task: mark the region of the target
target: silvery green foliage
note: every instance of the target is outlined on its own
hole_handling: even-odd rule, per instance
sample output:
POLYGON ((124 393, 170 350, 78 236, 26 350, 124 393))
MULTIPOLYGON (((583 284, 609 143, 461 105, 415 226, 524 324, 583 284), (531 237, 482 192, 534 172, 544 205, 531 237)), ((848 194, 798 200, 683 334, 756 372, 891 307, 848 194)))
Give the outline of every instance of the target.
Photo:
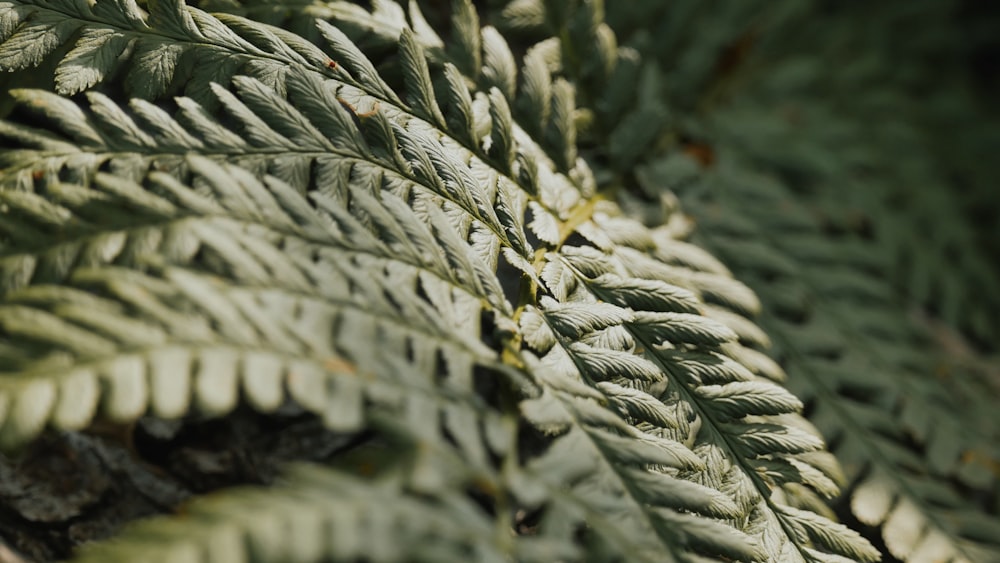
MULTIPOLYGON (((595 130, 611 129, 610 143, 597 149, 610 169, 636 173, 643 198, 657 197, 669 186, 699 227, 694 239, 713 251, 761 296, 766 337, 755 330, 740 337, 761 345, 773 340, 792 389, 809 405, 810 418, 831 442, 831 449, 848 470, 850 511, 865 525, 879 526, 889 554, 901 560, 991 561, 1000 558, 1000 521, 987 503, 995 490, 996 474, 990 467, 998 454, 991 366, 971 354, 956 357, 956 346, 941 341, 941 328, 917 318, 900 296, 913 290, 925 300, 932 285, 942 293, 932 302, 967 329, 990 335, 990 295, 981 302, 967 287, 980 285, 989 271, 954 209, 957 200, 944 184, 914 190, 914 184, 941 182, 914 132, 900 123, 871 140, 869 128, 880 122, 867 114, 906 88, 873 87, 871 80, 848 92, 862 97, 858 119, 828 106, 829 91, 843 75, 822 70, 827 61, 808 51, 816 33, 843 36, 860 18, 820 24, 796 2, 700 4, 696 2, 615 3, 607 9, 626 39, 621 46, 609 43, 600 2, 583 2, 576 13, 550 2, 526 0, 509 3, 502 12, 504 26, 522 31, 541 29, 564 40, 543 46, 551 65, 583 85, 611 83, 592 90, 595 130), (935 229, 913 228, 913 216, 895 211, 876 223, 874 241, 856 226, 859 210, 876 209, 905 185, 907 205, 922 208, 918 216, 932 215, 935 229), (884 166, 877 142, 890 135, 893 155, 906 166, 896 182, 853 171, 852 166, 884 166), (921 238, 925 232, 960 248, 960 268, 944 267, 932 246, 921 238), (906 245, 930 250, 914 253, 918 261, 901 277, 891 257, 906 245), (755 57, 726 77, 714 62, 731 59, 742 49, 755 57), (701 118, 655 119, 666 107, 685 108, 700 104, 701 118), (661 148, 648 139, 676 139, 679 131, 703 143, 661 148), (789 104, 795 104, 794 117, 775 115, 789 104), (918 287, 896 288, 892 281, 902 278, 918 287), (635 141, 647 154, 623 148, 635 141), (615 60, 611 69, 591 61, 615 60), (732 100, 718 102, 726 89, 732 100)), ((684 254, 656 244, 656 257, 707 272, 721 271, 719 263, 693 261, 684 254)), ((899 57, 872 49, 870 65, 899 65, 899 57)), ((615 252, 631 245, 647 250, 650 244, 635 237, 621 237, 615 252)), ((889 7, 864 14, 864 19, 899 16, 889 7)), ((796 491, 788 491, 793 502, 816 506, 796 491)), ((946 12, 945 3, 924 2, 946 12)), ((878 72, 865 66, 864 77, 878 72)), ((858 79, 845 71, 843 81, 858 79)))
MULTIPOLYGON (((801 402, 781 385, 783 371, 756 348, 769 340, 750 318, 761 310, 757 296, 703 249, 678 240, 685 217, 675 209, 655 228, 627 216, 595 176, 577 144, 579 122, 596 110, 578 101, 575 75, 558 72, 558 44, 542 42, 518 60, 501 32, 482 24, 471 2, 456 2, 446 44, 415 9, 377 1, 371 14, 333 2, 314 24, 316 42, 241 16, 208 13, 176 1, 37 1, 0 2, 0 66, 16 71, 58 56, 54 93, 22 89, 11 93, 43 128, 3 122, 0 133, 15 148, 0 155, 0 361, 0 444, 13 449, 48 429, 80 429, 100 417, 128 423, 145 414, 175 419, 191 412, 222 417, 242 402, 267 413, 292 401, 341 433, 376 433, 397 447, 373 459, 296 469, 276 489, 230 492, 195 501, 186 515, 138 524, 116 541, 87 547, 83 560, 284 561, 354 560, 497 561, 877 561, 880 555, 862 536, 820 513, 844 480, 815 428, 800 416, 801 402), (392 51, 375 62, 344 32, 366 30, 392 51)), ((635 163, 637 147, 612 132, 616 163, 635 163)), ((581 70, 581 81, 616 68, 613 56, 581 70)), ((599 45, 613 46, 614 34, 598 24, 599 45)))

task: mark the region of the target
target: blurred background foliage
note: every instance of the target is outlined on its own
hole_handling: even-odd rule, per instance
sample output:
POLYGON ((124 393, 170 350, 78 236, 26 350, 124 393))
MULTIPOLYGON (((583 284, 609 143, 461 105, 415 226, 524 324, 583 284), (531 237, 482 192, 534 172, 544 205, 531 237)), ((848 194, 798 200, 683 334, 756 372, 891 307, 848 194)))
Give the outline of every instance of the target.
POLYGON ((842 206, 842 217, 828 217, 832 228, 849 229, 876 241, 898 290, 973 338, 979 346, 995 350, 1000 322, 998 201, 996 149, 1000 144, 997 103, 1000 9, 990 3, 944 0, 881 3, 777 1, 773 2, 661 2, 607 3, 607 20, 624 44, 634 44, 657 58, 679 138, 692 154, 712 147, 698 147, 705 130, 718 134, 776 173, 803 198, 814 198, 819 213, 830 213, 829 199, 842 206))

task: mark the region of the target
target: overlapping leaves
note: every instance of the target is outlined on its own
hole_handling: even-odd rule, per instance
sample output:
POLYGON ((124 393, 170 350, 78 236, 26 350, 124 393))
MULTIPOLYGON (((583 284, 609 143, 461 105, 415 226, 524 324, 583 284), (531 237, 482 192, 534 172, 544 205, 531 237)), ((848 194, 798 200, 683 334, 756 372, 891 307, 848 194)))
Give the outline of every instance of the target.
MULTIPOLYGON (((546 27, 563 40, 548 49, 563 73, 582 79, 596 75, 631 87, 593 89, 596 128, 629 122, 625 139, 660 138, 658 144, 599 146, 595 150, 610 157, 609 168, 630 170, 627 163, 646 160, 636 173, 644 198, 660 198, 665 185, 678 190, 686 209, 700 225, 700 238, 762 295, 765 324, 791 374, 792 388, 807 400, 812 415, 857 483, 851 507, 865 524, 881 525, 891 555, 919 561, 932 556, 975 560, 995 558, 995 520, 978 506, 996 478, 989 461, 995 440, 988 372, 975 373, 977 362, 961 367, 935 353, 934 334, 901 305, 876 245, 857 237, 858 201, 874 195, 869 172, 851 173, 851 162, 872 158, 867 133, 843 144, 863 126, 846 122, 842 108, 831 113, 829 87, 819 87, 820 95, 802 99, 804 87, 818 75, 838 79, 842 74, 821 73, 810 53, 791 57, 781 35, 797 36, 788 23, 805 21, 792 3, 773 3, 752 19, 744 14, 754 6, 732 4, 722 11, 692 2, 608 6, 622 30, 637 30, 625 48, 601 40, 601 3, 583 3, 575 13, 547 2, 526 0, 512 3, 502 12, 508 26, 520 29, 546 27), (648 118, 663 108, 667 99, 680 108, 697 101, 706 119, 669 122, 648 118), (734 96, 732 107, 716 107, 722 91, 734 96), (981 491, 965 497, 951 479, 981 491), (798 105, 791 119, 779 105, 792 100, 798 105), (617 60, 612 73, 590 61, 617 60), (660 21, 662 33, 648 34, 650 20, 660 21), (666 151, 678 136, 695 139, 666 151), (768 25, 785 31, 771 34, 757 33, 768 25), (806 198, 808 208, 794 201, 806 198)), ((666 262, 685 264, 706 274, 720 271, 720 264, 697 259, 670 237, 690 237, 690 230, 680 222, 655 241, 632 232, 614 242, 644 250, 666 262)), ((956 279, 977 280, 984 264, 934 271, 948 285, 956 279)), ((770 339, 743 325, 747 345, 766 345, 770 339)), ((888 92, 865 85, 857 93, 874 99, 888 92)), ((951 197, 952 191, 922 189, 921 197, 951 197)), ((791 490, 793 502, 820 506, 791 490)), ((960 298, 933 305, 949 312, 960 298)), ((959 324, 979 331, 986 325, 965 322, 959 324)), ((965 228, 952 217, 948 228, 965 228)), ((941 181, 923 174, 919 182, 941 181)), ((934 209, 946 218, 948 206, 934 209)), ((927 163, 924 155, 912 162, 927 163)))
MULTIPOLYGON (((4 155, 4 236, 0 252, 3 352, 13 363, 3 382, 12 405, 0 433, 9 446, 32 437, 46 425, 74 429, 90 423, 99 402, 104 416, 129 421, 147 412, 173 418, 191 410, 221 416, 241 398, 261 410, 276 409, 288 396, 338 430, 392 432, 414 447, 384 463, 408 491, 452 500, 474 485, 484 506, 467 525, 494 518, 502 531, 475 554, 500 553, 526 560, 579 555, 571 545, 581 541, 588 559, 671 560, 875 560, 878 554, 848 528, 784 503, 777 489, 800 484, 833 495, 837 475, 813 429, 797 414, 800 402, 774 381, 781 372, 745 344, 762 336, 745 315, 760 307, 753 293, 722 271, 700 273, 682 261, 667 263, 628 241, 654 241, 664 234, 616 217, 617 207, 595 196, 596 182, 577 150, 574 88, 528 53, 520 79, 512 51, 493 27, 481 28, 471 2, 456 3, 450 48, 426 59, 427 32, 405 29, 396 45, 401 84, 391 84, 336 25, 317 23, 322 49, 291 33, 232 15, 213 16, 177 2, 151 2, 148 15, 133 2, 108 0, 89 5, 73 2, 7 2, 0 5, 0 63, 10 70, 33 65, 60 47, 70 47, 55 73, 57 91, 75 93, 121 75, 129 110, 106 95, 88 91, 88 107, 36 90, 15 93, 58 133, 5 123, 0 133, 18 148, 4 155), (146 100, 182 90, 174 112, 146 100), (504 420, 523 419, 522 440, 504 420), (546 116, 539 123, 514 116, 546 116), (590 243, 567 245, 572 235, 590 243), (518 526, 516 542, 505 531, 518 526)), ((213 527, 195 543, 209 554, 215 541, 243 545, 247 525, 226 508, 222 518, 207 505, 213 527)), ((281 520, 317 526, 338 515, 312 499, 307 510, 284 512, 281 520)), ((116 556, 154 539, 175 547, 189 539, 163 532, 138 530, 116 556)), ((283 505, 311 476, 260 500, 283 505)), ((299 558, 354 557, 338 543, 299 558)), ((254 546, 254 557, 290 557, 274 542, 254 546)), ((408 543, 421 554, 437 536, 429 526, 408 543)), ((461 501, 439 501, 453 519, 469 512, 461 501)), ((406 519, 388 514, 393 532, 407 532, 406 519)), ((357 494, 369 509, 380 498, 374 490, 357 494)))

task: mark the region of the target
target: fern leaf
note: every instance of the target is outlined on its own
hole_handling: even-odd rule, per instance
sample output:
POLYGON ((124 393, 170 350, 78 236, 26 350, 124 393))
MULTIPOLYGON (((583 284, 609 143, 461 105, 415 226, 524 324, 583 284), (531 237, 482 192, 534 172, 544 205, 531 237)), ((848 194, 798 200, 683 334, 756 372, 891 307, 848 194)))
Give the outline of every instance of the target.
MULTIPOLYGON (((136 185, 98 175, 95 188, 104 188, 104 197, 66 185, 61 229, 48 235, 49 242, 33 239, 31 247, 68 248, 96 270, 56 271, 39 262, 29 286, 5 288, 4 299, 10 310, 4 317, 4 332, 31 347, 43 346, 54 354, 70 354, 86 361, 79 369, 106 381, 111 390, 104 410, 109 417, 128 420, 140 416, 150 403, 160 415, 176 417, 189 408, 183 393, 196 393, 201 411, 219 414, 235 407, 240 364, 246 369, 249 400, 258 407, 273 409, 280 404, 280 381, 286 378, 290 394, 308 408, 357 425, 359 415, 347 416, 324 401, 361 397, 351 382, 333 396, 324 391, 325 371, 321 364, 290 360, 303 345, 328 349, 320 334, 306 337, 296 325, 276 326, 262 313, 272 307, 296 307, 312 301, 319 318, 299 317, 304 326, 341 310, 354 321, 380 332, 378 315, 397 315, 396 328, 416 334, 436 325, 438 337, 448 340, 451 329, 423 304, 406 297, 392 279, 359 285, 357 275, 331 261, 339 250, 329 226, 291 188, 272 181, 268 187, 250 177, 197 159, 189 164, 216 193, 215 203, 161 174, 150 179, 168 198, 152 195, 136 185), (221 293, 203 275, 167 268, 162 279, 132 276, 106 267, 144 264, 143 255, 135 255, 147 241, 164 250, 178 249, 159 258, 185 264, 198 252, 221 274, 250 285, 245 290, 221 293), (156 377, 171 357, 183 365, 198 357, 203 376, 191 371, 192 386, 158 388, 168 383, 156 377), (116 226, 93 204, 99 202, 109 209, 126 202, 144 203, 138 223, 157 216, 163 227, 136 227, 137 216, 119 216, 116 226), (277 236, 287 245, 312 245, 325 259, 315 265, 287 258, 266 238, 277 236), (65 229, 91 230, 71 209, 104 218, 93 242, 61 243, 65 229), (98 299, 95 315, 80 308, 94 300, 82 291, 57 291, 44 283, 61 282, 80 287, 104 287, 112 301, 98 299), (239 350, 262 339, 269 343, 260 362, 250 362, 262 354, 239 350), (171 312, 170 299, 181 299, 195 309, 182 316, 171 312), (152 394, 134 386, 147 370, 158 393, 152 394), (117 235, 117 243, 102 255, 87 247, 107 244, 108 234, 117 235), (215 329, 193 322, 195 311, 217 323, 215 329), (190 346, 169 336, 182 328, 190 346), (187 232, 180 241, 170 233, 181 226, 187 232), (139 300, 141 289, 154 292, 155 298, 139 300), (328 280, 321 291, 315 284, 322 279, 328 280), (234 348, 211 342, 221 338, 234 348), (293 220, 287 210, 301 214, 293 220)), ((9 446, 41 429, 38 422, 5 425, 4 442, 9 446)), ((475 340, 468 339, 445 356, 488 358, 491 353, 475 340)), ((19 268, 26 249, 6 247, 4 262, 19 268)), ((57 422, 72 419, 75 428, 89 421, 83 414, 55 415, 57 422)), ((44 206, 29 216, 19 207, 22 219, 44 220, 44 206)), ((20 371, 43 374, 44 364, 25 364, 20 371)), ((32 201, 39 197, 23 192, 2 192, 32 201)), ((80 405, 75 409, 93 412, 94 403, 80 405)), ((357 411, 359 405, 346 402, 347 411, 357 411)), ((49 417, 51 407, 35 411, 49 417)), ((66 262, 51 264, 65 269, 66 262)))
POLYGON ((429 497, 412 494, 394 482, 370 483, 330 468, 303 465, 292 468, 279 485, 265 489, 245 487, 198 499, 185 508, 185 516, 153 518, 130 526, 115 542, 86 547, 74 561, 131 561, 138 557, 152 561, 247 561, 252 560, 287 561, 346 560, 362 557, 375 557, 383 561, 465 561, 472 552, 480 561, 503 561, 510 555, 526 561, 544 561, 547 557, 574 556, 576 551, 571 545, 528 541, 522 549, 512 550, 505 539, 495 536, 490 516, 466 498, 451 492, 429 497), (392 542, 375 541, 385 537, 394 537, 392 542), (370 551, 373 545, 381 543, 376 552, 370 551))
POLYGON ((482 43, 479 16, 473 3, 468 0, 454 0, 452 4, 451 25, 453 47, 450 51, 450 59, 459 71, 465 76, 477 76, 482 66, 482 43))
MULTIPOLYGON (((772 487, 810 486, 832 494, 819 458, 823 443, 797 414, 802 404, 757 373, 779 378, 780 369, 743 345, 767 340, 737 316, 759 312, 757 295, 705 255, 682 248, 672 264, 657 258, 659 234, 620 217, 578 147, 593 82, 615 72, 619 52, 598 6, 566 7, 548 19, 575 42, 594 40, 597 57, 589 61, 549 40, 526 54, 520 90, 514 52, 494 28, 482 28, 471 1, 455 2, 449 48, 438 53, 414 2, 409 31, 400 6, 374 3, 383 25, 367 25, 362 11, 343 11, 362 27, 402 36, 388 43, 402 82, 397 85, 341 28, 325 20, 316 23, 318 46, 292 33, 228 14, 213 16, 178 2, 155 2, 145 17, 134 3, 102 1, 92 6, 56 2, 4 3, 4 17, 34 16, 9 26, 19 33, 48 34, 36 54, 16 54, 18 40, 0 46, 21 67, 61 46, 84 53, 94 37, 129 39, 134 47, 112 61, 76 54, 62 60, 65 94, 125 71, 127 92, 154 100, 183 89, 176 115, 137 99, 126 109, 104 95, 89 93, 87 109, 50 95, 37 108, 63 135, 4 125, 3 135, 23 147, 4 155, 5 234, 0 296, 14 310, 3 334, 33 352, 10 371, 13 407, 0 435, 8 447, 35 436, 45 424, 77 429, 91 420, 98 400, 108 417, 131 421, 149 409, 172 418, 194 409, 217 417, 235 408, 242 396, 259 410, 274 410, 287 396, 337 430, 398 435, 413 448, 412 459, 395 455, 389 469, 411 489, 428 495, 464 494, 477 478, 500 523, 498 558, 516 558, 520 544, 538 556, 581 541, 592 559, 807 559, 822 551, 867 560, 870 546, 828 520, 784 506, 772 487), (54 365, 74 373, 65 379, 92 392, 91 410, 55 417, 64 379, 46 373, 54 365), (535 512, 540 542, 508 539, 510 502, 535 512), (538 441, 521 452, 502 416, 521 416, 538 441), (542 249, 529 245, 524 217, 530 207, 542 249), (502 267, 520 271, 520 289, 505 291, 502 267), (82 296, 99 298, 102 314, 84 315, 82 296), (43 293, 53 287, 71 288, 74 302, 43 293), (200 326, 196 331, 177 331, 183 318, 200 326), (65 23, 66 33, 45 24, 47 18, 65 23), (480 394, 488 384, 499 388, 497 397, 480 394), (579 236, 590 245, 566 244, 579 236), (108 391, 91 391, 98 379, 108 391)), ((205 537, 236 545, 221 527, 205 537)), ((303 540, 303 559, 325 556, 303 540)), ((615 157, 620 164, 636 157, 629 148, 615 157)), ((653 122, 645 138, 654 139, 662 124, 653 122)))
POLYGON ((404 28, 400 36, 399 49, 403 69, 406 73, 404 77, 405 88, 407 93, 407 102, 417 115, 431 123, 441 126, 445 126, 445 120, 433 96, 434 92, 425 52, 417 41, 413 32, 408 28, 404 28))
MULTIPOLYGON (((792 368, 803 377, 794 389, 809 402, 818 404, 813 420, 822 431, 839 445, 832 449, 853 472, 852 510, 865 523, 882 526, 890 554, 906 561, 914 547, 926 543, 928 551, 972 562, 997 549, 993 542, 972 538, 965 529, 954 524, 956 515, 978 513, 977 519, 994 522, 955 492, 926 473, 920 453, 911 451, 907 442, 915 436, 899 413, 904 406, 921 411, 921 426, 934 419, 943 436, 957 412, 975 413, 974 408, 943 406, 947 392, 925 371, 929 361, 911 324, 888 320, 889 315, 899 319, 888 287, 876 277, 864 272, 868 261, 861 255, 856 266, 846 266, 845 275, 811 276, 796 269, 797 288, 810 304, 805 323, 780 320, 802 314, 804 301, 789 301, 777 310, 775 322, 768 321, 772 337, 779 337, 793 359, 792 368), (850 342, 809 329, 820 317, 852 336, 850 342), (847 316, 838 313, 849 303, 866 313, 847 316), (869 401, 855 395, 853 390, 865 388, 867 397, 881 397, 888 402, 869 401), (888 519, 890 506, 904 507, 891 525, 888 519), (835 305, 825 297, 835 293, 840 296, 835 305), (885 374, 882 380, 871 376, 873 369, 885 374), (869 467, 867 476, 861 476, 861 469, 869 467), (895 389, 907 390, 901 397, 895 389)), ((808 263, 831 260, 832 256, 851 256, 852 240, 822 240, 815 236, 800 236, 785 254, 808 263)), ((969 448, 985 439, 974 430, 951 434, 948 443, 965 442, 969 448)), ((951 462, 937 461, 945 474, 954 470, 957 457, 945 455, 951 462)), ((917 439, 931 443, 929 434, 917 439)), ((785 289, 783 298, 795 293, 785 289)), ((966 429, 980 427, 974 421, 966 429)), ((760 262, 749 258, 746 265, 760 262)), ((805 222, 798 222, 800 233, 805 222)), ((730 264, 740 267, 737 259, 730 264)))
MULTIPOLYGON (((760 311, 760 301, 747 287, 735 282, 723 272, 711 273, 667 266, 646 254, 656 247, 655 237, 643 234, 640 226, 622 229, 621 224, 597 214, 593 222, 578 230, 583 236, 615 257, 611 260, 587 255, 585 261, 572 255, 569 269, 575 276, 553 270, 547 279, 557 283, 555 293, 569 295, 585 286, 597 301, 608 301, 627 306, 612 287, 601 287, 594 282, 601 276, 630 277, 655 280, 689 289, 707 302, 744 315, 754 315, 760 311)), ((766 452, 781 452, 791 459, 822 448, 822 443, 809 431, 802 431, 794 427, 805 423, 788 417, 798 409, 798 401, 785 401, 785 407, 776 407, 775 425, 743 419, 736 423, 727 422, 721 412, 725 409, 695 391, 704 382, 670 365, 676 357, 671 345, 659 348, 655 339, 628 325, 637 350, 651 357, 675 385, 672 390, 678 400, 689 405, 700 416, 700 423, 708 426, 722 438, 705 444, 715 456, 720 454, 736 464, 732 473, 740 473, 739 467, 766 452)), ((854 545, 820 542, 817 538, 786 534, 782 522, 791 525, 793 518, 786 513, 783 505, 770 499, 770 486, 752 473, 746 473, 734 485, 746 508, 757 506, 762 508, 752 518, 748 511, 748 529, 759 530, 765 545, 780 558, 810 559, 814 547, 848 557, 858 556, 854 545)), ((561 28, 562 68, 586 87, 588 76, 607 76, 614 64, 598 69, 576 65, 582 60, 614 61, 619 55, 601 35, 610 33, 599 25, 600 13, 591 6, 576 11, 564 7, 546 5, 547 22, 561 28), (581 32, 586 39, 574 41, 565 37, 581 32), (581 57, 574 50, 588 48, 591 56, 581 57)), ((708 340, 715 345, 724 344, 727 352, 752 366, 757 373, 767 372, 780 379, 780 370, 734 344, 736 336, 727 330, 726 337, 708 340)), ((868 554, 875 553, 859 536, 855 540, 868 554)), ((741 377, 718 382, 725 384, 751 379, 741 377)), ((711 478, 725 478, 717 467, 711 478)), ((600 99, 602 94, 595 91, 592 97, 600 99)), ((572 136, 567 130, 562 137, 572 136)))

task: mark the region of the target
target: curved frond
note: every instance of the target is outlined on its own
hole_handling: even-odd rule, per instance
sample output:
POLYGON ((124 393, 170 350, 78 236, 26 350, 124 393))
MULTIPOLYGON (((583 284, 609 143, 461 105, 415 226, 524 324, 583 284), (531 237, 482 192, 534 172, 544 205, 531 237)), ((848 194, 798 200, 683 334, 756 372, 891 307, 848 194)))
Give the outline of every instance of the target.
MULTIPOLYGON (((0 446, 14 449, 47 429, 80 430, 100 418, 129 423, 142 417, 224 416, 243 402, 264 413, 295 405, 342 433, 376 434, 385 450, 375 464, 337 457, 326 467, 298 468, 272 490, 236 490, 194 502, 185 514, 142 523, 116 541, 85 550, 83 560, 129 560, 153 548, 165 560, 302 560, 878 561, 878 550, 835 518, 827 502, 849 485, 859 520, 882 527, 890 553, 915 560, 938 555, 969 561, 992 551, 993 525, 947 479, 982 485, 965 459, 992 431, 959 431, 984 420, 978 407, 945 425, 965 394, 948 392, 927 370, 926 336, 906 321, 892 286, 851 237, 835 237, 733 140, 708 112, 727 85, 711 62, 757 4, 720 7, 720 29, 694 42, 684 26, 701 19, 693 1, 610 9, 605 23, 604 3, 518 0, 492 15, 467 0, 453 1, 449 15, 435 3, 260 2, 256 1, 15 0, 0 3, 0 69, 27 69, 51 60, 55 91, 13 89, 18 109, 0 128, 0 278, 0 446), (628 23, 672 9, 664 37, 632 36, 628 23), (508 31, 528 34, 534 45, 508 45, 508 31), (688 139, 718 140, 708 149, 688 139)), ((793 16, 776 8, 753 20, 764 29, 793 16)))
MULTIPOLYGON (((790 2, 755 7, 752 3, 709 9, 694 2, 616 5, 608 9, 620 29, 629 31, 629 48, 601 40, 602 6, 595 2, 573 11, 544 2, 530 0, 511 3, 503 12, 504 24, 518 29, 545 29, 561 38, 556 46, 545 45, 549 65, 572 77, 595 101, 592 131, 606 131, 619 124, 627 136, 598 147, 609 159, 609 168, 631 174, 631 164, 645 160, 637 170, 639 205, 661 196, 666 186, 677 191, 699 228, 694 242, 705 241, 737 275, 761 294, 767 338, 744 326, 730 312, 724 313, 747 346, 774 340, 794 391, 804 398, 812 419, 833 442, 833 449, 862 488, 853 496, 855 512, 867 525, 883 524, 889 552, 902 559, 940 556, 971 560, 994 557, 991 533, 979 534, 962 522, 974 520, 991 529, 995 518, 982 511, 982 492, 965 499, 950 479, 986 492, 996 480, 983 464, 995 441, 989 375, 973 373, 970 362, 943 382, 934 336, 902 306, 879 245, 863 242, 857 214, 883 205, 871 197, 902 198, 924 208, 924 225, 945 220, 950 231, 936 240, 950 239, 963 267, 918 271, 934 259, 937 242, 907 235, 905 244, 879 237, 877 244, 929 248, 913 260, 902 281, 943 290, 962 276, 975 286, 984 282, 987 260, 967 258, 976 249, 953 212, 954 202, 944 188, 920 190, 920 196, 890 196, 898 187, 942 181, 928 165, 875 193, 871 158, 861 166, 857 158, 874 140, 892 136, 891 151, 900 159, 899 142, 913 155, 919 152, 914 131, 868 131, 872 123, 845 123, 843 110, 826 107, 830 89, 844 86, 824 84, 803 100, 803 86, 821 67, 801 56, 791 57, 762 40, 761 29, 777 29, 803 44, 818 44, 788 30, 795 25, 817 30, 790 2), (671 123, 652 118, 668 102, 676 108, 699 107, 705 119, 671 123), (771 115, 767 109, 790 98, 801 104, 793 120, 771 115), (733 105, 717 104, 722 95, 747 84, 754 80, 733 105), (874 504, 863 500, 874 491, 882 491, 874 504), (791 60, 773 64, 768 54, 791 60), (900 507, 896 520, 889 521, 893 506, 900 507), (611 67, 592 64, 604 60, 616 61, 611 67), (920 204, 935 197, 940 206, 920 204), (661 22, 650 35, 649 21, 661 22), (619 89, 602 85, 627 83, 619 89)), ((665 224, 657 237, 643 237, 638 229, 629 229, 613 241, 615 252, 635 261, 637 255, 622 246, 646 252, 660 261, 693 267, 703 277, 726 272, 711 262, 689 260, 689 251, 675 240, 691 236, 689 224, 665 224)), ((742 361, 780 379, 783 370, 756 350, 729 351, 742 361)), ((970 331, 982 332, 981 310, 958 319, 955 292, 948 303, 932 303, 970 331)), ((884 231, 900 233, 927 232, 925 228, 899 228, 887 217, 884 231)), ((756 312, 751 302, 719 304, 743 314, 756 312)), ((672 275, 664 265, 641 259, 643 270, 672 275)), ((814 507, 823 505, 794 494, 789 501, 814 507)), ((909 157, 918 167, 930 161, 924 154, 909 157)), ((890 214, 904 224, 913 218, 893 210, 890 214)), ((676 204, 666 197, 653 213, 676 204)), ((855 21, 845 16, 837 23, 850 27, 855 21)), ((857 90, 868 93, 870 81, 857 90)))
MULTIPOLYGON (((36 222, 55 218, 43 211, 55 209, 62 222, 48 225, 48 235, 4 247, 7 277, 15 283, 4 288, 2 324, 6 342, 21 353, 9 359, 4 384, 9 405, 2 433, 7 446, 32 437, 48 423, 61 428, 80 428, 89 423, 99 405, 114 420, 134 420, 149 410, 167 418, 178 417, 193 407, 216 416, 232 410, 242 393, 253 406, 270 411, 284 403, 285 393, 338 428, 357 431, 364 421, 365 390, 371 387, 394 408, 412 392, 433 404, 437 378, 442 377, 467 407, 440 407, 466 419, 478 403, 470 385, 473 365, 495 363, 495 353, 457 329, 465 323, 464 309, 478 301, 462 295, 451 296, 445 280, 422 272, 431 270, 366 251, 383 243, 355 222, 356 231, 339 232, 335 216, 324 216, 287 185, 273 179, 264 184, 246 173, 195 159, 189 160, 200 193, 159 172, 151 174, 148 187, 99 174, 90 189, 58 184, 50 187, 53 204, 29 192, 0 191, 20 221, 8 224, 13 242, 36 222), (370 338, 400 343, 423 341, 412 355, 382 356, 359 344, 370 338), (422 291, 436 295, 434 300, 417 296, 422 291), (131 208, 129 216, 112 212, 131 208)), ((397 217, 416 224, 415 215, 397 217)))

